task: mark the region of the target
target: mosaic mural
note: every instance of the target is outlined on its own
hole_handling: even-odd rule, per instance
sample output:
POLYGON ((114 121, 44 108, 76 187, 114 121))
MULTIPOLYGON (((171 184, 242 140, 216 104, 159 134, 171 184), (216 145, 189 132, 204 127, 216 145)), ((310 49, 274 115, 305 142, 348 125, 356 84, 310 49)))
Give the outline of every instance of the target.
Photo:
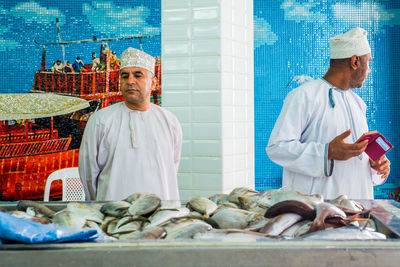
MULTIPOLYGON (((90 101, 90 107, 72 113, 60 110, 46 116, 36 116, 23 119, 10 118, 0 121, 0 200, 33 199, 42 199, 45 181, 50 173, 58 169, 78 166, 78 154, 81 137, 88 118, 94 110, 122 100, 119 90, 119 57, 126 48, 131 47, 143 50, 157 58, 155 73, 161 83, 161 25, 161 2, 144 0, 126 1, 32 1, 4 1, 0 2, 0 82, 0 94, 38 92, 55 93, 56 95, 45 94, 52 99, 37 102, 34 108, 37 114, 47 112, 49 105, 40 103, 60 102, 59 96, 74 96, 90 101)), ((21 109, 22 116, 28 108, 23 100, 27 98, 33 98, 31 93, 16 97, 20 103, 12 103, 21 109)), ((161 105, 161 89, 159 85, 152 93, 151 101, 161 105)), ((53 196, 61 193, 61 180, 52 185, 53 196)))
POLYGON ((390 192, 399 186, 400 158, 396 148, 400 140, 399 119, 397 115, 399 101, 398 90, 400 82, 399 77, 399 60, 397 56, 398 46, 400 42, 400 1, 359 1, 355 0, 337 1, 303 1, 287 0, 281 1, 267 0, 254 0, 255 93, 255 164, 256 190, 262 190, 281 187, 282 168, 270 161, 266 154, 265 149, 272 129, 281 109, 285 95, 308 76, 314 78, 322 77, 328 69, 329 61, 329 48, 328 41, 330 37, 343 33, 354 27, 361 27, 367 30, 372 50, 373 61, 370 65, 371 71, 363 87, 354 91, 361 96, 367 105, 367 118, 370 129, 380 131, 395 147, 387 155, 392 164, 390 177, 384 185, 375 188, 375 198, 387 198, 390 192))

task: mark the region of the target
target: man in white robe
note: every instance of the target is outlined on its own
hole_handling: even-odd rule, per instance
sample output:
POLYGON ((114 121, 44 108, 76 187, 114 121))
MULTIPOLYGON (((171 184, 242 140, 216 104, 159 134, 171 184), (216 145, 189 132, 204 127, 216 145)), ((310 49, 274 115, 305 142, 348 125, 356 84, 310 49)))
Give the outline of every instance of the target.
POLYGON ((150 103, 150 94, 155 87, 157 80, 154 74, 155 59, 149 55, 136 49, 129 48, 121 55, 120 85, 124 101, 110 106, 100 110, 91 116, 85 129, 80 149, 79 162, 79 173, 83 182, 87 199, 100 201, 109 200, 121 200, 134 193, 154 193, 163 200, 179 200, 177 180, 177 174, 181 152, 182 138, 181 127, 176 117, 168 111, 160 107, 150 103))
POLYGON ((371 60, 371 50, 366 37, 367 32, 360 28, 355 28, 344 34, 330 39, 331 51, 330 67, 323 78, 308 82, 291 91, 285 99, 283 107, 272 132, 266 150, 271 160, 283 167, 282 187, 286 190, 294 190, 308 194, 320 193, 327 199, 332 199, 344 194, 353 199, 373 199, 373 185, 378 185, 384 183, 390 171, 390 162, 384 155, 374 163, 364 152, 368 141, 356 142, 363 133, 368 132, 366 116, 366 106, 362 99, 349 89, 354 88, 361 88, 370 70, 368 65, 371 60))

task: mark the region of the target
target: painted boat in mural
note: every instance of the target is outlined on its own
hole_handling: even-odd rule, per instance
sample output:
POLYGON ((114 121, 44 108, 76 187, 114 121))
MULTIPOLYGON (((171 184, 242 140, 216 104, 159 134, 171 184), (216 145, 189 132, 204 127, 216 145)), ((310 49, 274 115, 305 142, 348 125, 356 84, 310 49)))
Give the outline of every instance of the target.
MULTIPOLYGON (((79 98, 63 96, 52 94, 1 94, 0 100, 0 200, 5 201, 24 199, 43 199, 45 183, 49 174, 58 169, 77 166, 79 153, 77 149, 68 150, 73 137, 60 137, 57 129, 53 127, 53 117, 73 112, 87 108, 89 105, 87 101, 79 98), (40 118, 50 118, 50 127, 43 127, 33 121, 40 118)), ((52 195, 60 195, 62 191, 62 185, 60 181, 52 183, 52 195)))
MULTIPOLYGON (((90 114, 97 109, 106 107, 113 103, 123 100, 120 90, 119 77, 119 69, 111 69, 110 64, 110 55, 111 51, 108 47, 107 41, 154 37, 152 36, 136 36, 124 38, 98 39, 44 44, 40 44, 43 48, 41 70, 35 72, 34 81, 30 96, 37 95, 55 95, 72 97, 85 100, 89 103, 88 107, 64 113, 63 121, 74 120, 78 131, 82 133, 90 114), (46 45, 64 45, 89 42, 101 42, 100 57, 101 62, 106 66, 103 72, 91 71, 93 65, 89 64, 84 67, 88 72, 66 73, 53 72, 45 67, 46 45)), ((50 125, 42 125, 24 118, 24 123, 16 125, 10 125, 0 117, 0 201, 10 201, 24 199, 43 199, 45 184, 48 176, 55 170, 70 167, 77 167, 79 162, 79 146, 70 145, 72 141, 79 144, 80 140, 74 140, 73 136, 59 136, 60 130, 54 127, 53 120, 54 116, 50 116, 50 125)), ((161 104, 161 65, 160 58, 156 58, 155 73, 158 79, 158 84, 152 95, 151 101, 156 104, 161 104)), ((51 196, 60 196, 62 192, 62 186, 61 181, 54 181, 51 187, 51 196)), ((16 120, 15 116, 8 119, 16 120)))

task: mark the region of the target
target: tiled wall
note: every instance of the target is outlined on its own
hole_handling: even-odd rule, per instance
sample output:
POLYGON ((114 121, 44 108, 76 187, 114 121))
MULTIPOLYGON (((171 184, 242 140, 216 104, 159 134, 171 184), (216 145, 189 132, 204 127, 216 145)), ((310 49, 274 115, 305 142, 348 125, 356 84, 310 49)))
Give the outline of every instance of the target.
POLYGON ((196 195, 208 196, 222 191, 227 192, 238 186, 254 187, 254 150, 253 77, 253 0, 236 0, 162 0, 162 62, 163 106, 173 112, 181 122, 184 138, 180 168, 178 177, 181 199, 185 201, 196 195))

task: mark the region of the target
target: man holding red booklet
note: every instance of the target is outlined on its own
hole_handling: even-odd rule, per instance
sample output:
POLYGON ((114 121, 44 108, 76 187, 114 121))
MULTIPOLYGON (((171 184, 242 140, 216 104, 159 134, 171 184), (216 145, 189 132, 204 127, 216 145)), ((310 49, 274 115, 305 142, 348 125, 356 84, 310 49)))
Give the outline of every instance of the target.
POLYGON ((355 88, 361 88, 370 71, 369 64, 372 59, 366 31, 360 28, 354 28, 346 33, 330 38, 331 56, 329 69, 323 78, 317 79, 303 84, 289 93, 286 98, 278 119, 271 134, 266 151, 271 160, 283 167, 282 186, 287 190, 294 190, 309 194, 320 193, 327 199, 333 199, 340 195, 345 195, 353 199, 373 199, 373 186, 384 183, 390 172, 390 162, 384 154, 392 147, 381 135, 372 140, 371 136, 359 138, 369 131, 366 118, 366 106, 363 100, 350 89, 355 88))

